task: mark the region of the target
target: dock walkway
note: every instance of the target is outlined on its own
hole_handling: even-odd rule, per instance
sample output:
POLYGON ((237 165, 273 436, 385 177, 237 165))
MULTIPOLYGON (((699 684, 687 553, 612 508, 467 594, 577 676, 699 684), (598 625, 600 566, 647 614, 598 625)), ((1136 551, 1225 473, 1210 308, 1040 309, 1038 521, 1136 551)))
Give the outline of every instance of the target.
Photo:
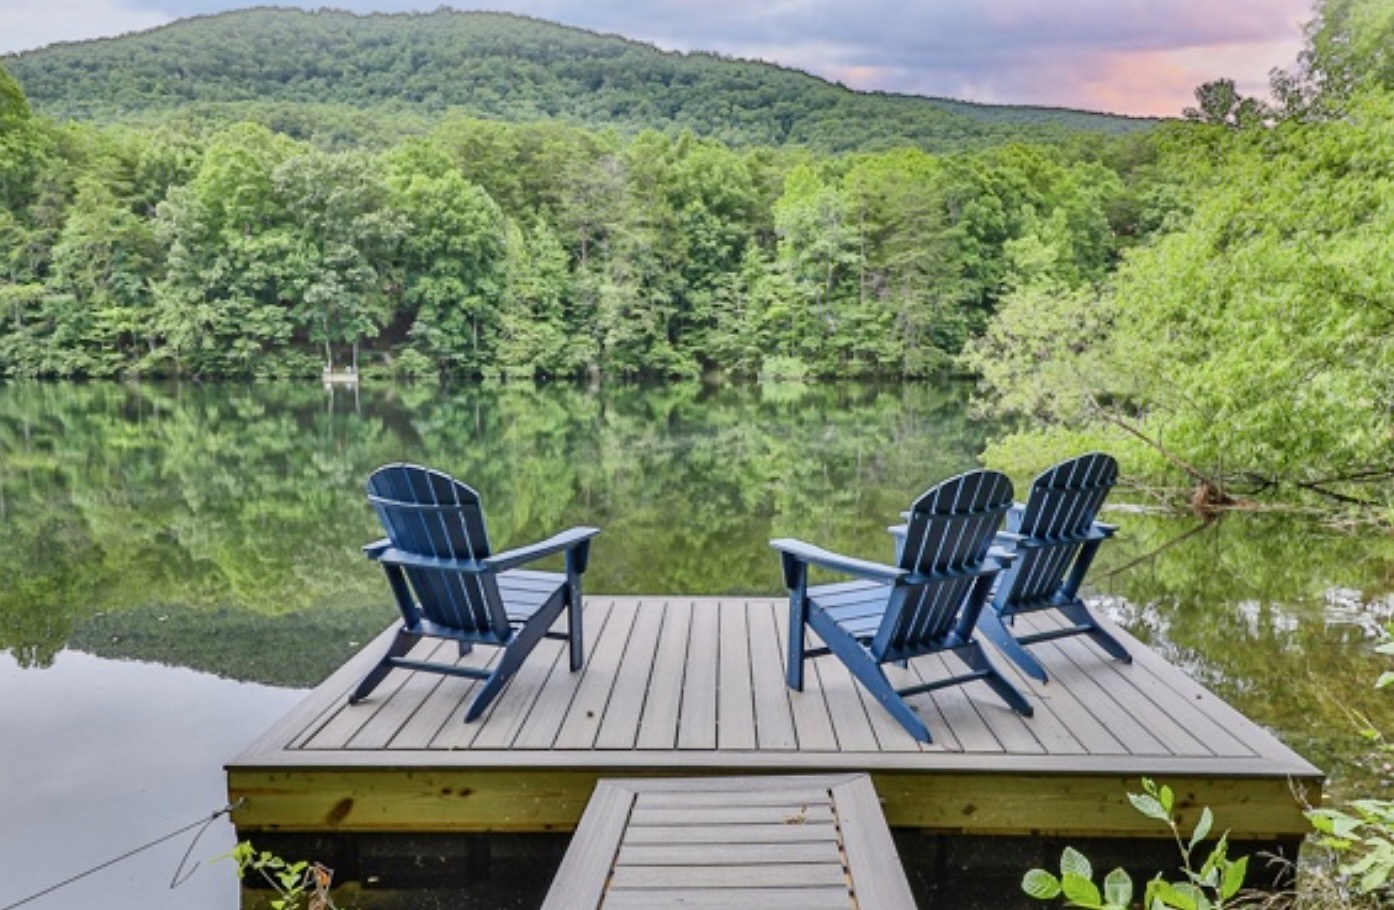
POLYGON ((914 910, 916 906, 871 781, 865 774, 600 780, 541 910, 657 910, 668 907, 770 910, 914 910))
MULTIPOLYGON (((1308 829, 1292 787, 1319 800, 1322 773, 1270 734, 1119 629, 1117 634, 1134 656, 1133 664, 1114 663, 1078 637, 1036 647, 1052 682, 1038 685, 986 647, 1035 708, 1034 718, 1017 717, 980 682, 910 698, 936 738, 932 745, 916 742, 831 658, 810 663, 805 692, 792 692, 783 683, 787 602, 774 598, 590 596, 586 602, 588 656, 582 672, 569 673, 562 643, 543 641, 484 719, 465 725, 461 717, 475 681, 397 670, 368 701, 351 707, 345 696, 385 646, 386 631, 226 767, 240 836, 258 832, 521 832, 574 830, 599 778, 870 772, 890 826, 948 834, 1157 837, 1157 826, 1130 808, 1125 795, 1144 775, 1172 785, 1188 813, 1208 804, 1234 839, 1297 839, 1308 829)), ((886 668, 898 686, 943 673, 943 656, 886 668)), ((419 655, 449 660, 451 644, 422 641, 419 655)), ((478 649, 463 662, 486 662, 493 649, 478 649)))

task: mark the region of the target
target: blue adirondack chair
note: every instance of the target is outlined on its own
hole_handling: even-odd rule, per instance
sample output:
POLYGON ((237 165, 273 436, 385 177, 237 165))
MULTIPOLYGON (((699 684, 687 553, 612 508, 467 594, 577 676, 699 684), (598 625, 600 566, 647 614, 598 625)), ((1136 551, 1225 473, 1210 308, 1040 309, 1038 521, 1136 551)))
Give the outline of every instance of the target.
POLYGON ((989 551, 995 534, 1012 502, 1012 486, 1005 474, 980 470, 953 477, 924 492, 913 504, 896 567, 850 558, 795 539, 776 539, 770 544, 781 553, 784 578, 791 595, 787 677, 789 687, 802 691, 804 659, 832 652, 872 694, 918 741, 931 742, 929 730, 903 697, 981 678, 1016 712, 1030 717, 1033 708, 991 663, 972 633, 995 578, 1009 560, 989 551), (953 652, 967 665, 967 673, 896 690, 881 665, 938 652, 953 652), (808 587, 807 570, 812 564, 852 576, 858 580, 808 587), (806 647, 805 627, 818 634, 825 646, 816 649, 806 647))
POLYGON ((571 671, 578 670, 584 661, 581 578, 587 567, 590 541, 600 529, 575 527, 541 542, 495 554, 491 550, 479 493, 446 474, 408 463, 381 466, 367 481, 367 494, 388 536, 363 548, 365 553, 384 568, 403 621, 387 651, 349 697, 353 704, 367 697, 395 667, 485 680, 463 716, 466 723, 477 718, 505 686, 543 636, 568 640, 571 671), (454 640, 462 657, 479 644, 503 649, 490 670, 416 660, 406 656, 423 636, 454 640), (524 570, 518 567, 556 553, 565 553, 566 573, 524 570), (551 632, 551 626, 564 610, 567 615, 567 632, 551 632))
POLYGON ((1042 665, 1025 649, 1031 644, 1076 635, 1086 635, 1109 655, 1123 662, 1132 661, 1125 647, 1103 629, 1079 596, 1080 587, 1102 542, 1112 536, 1116 527, 1096 522, 1096 515, 1118 476, 1117 460, 1104 453, 1089 453, 1057 464, 1035 478, 1026 504, 1014 506, 1008 516, 1006 530, 998 534, 998 544, 1012 549, 1017 556, 1011 567, 1000 576, 991 604, 979 620, 979 630, 1026 673, 1043 682, 1048 678, 1042 665), (1056 610, 1067 619, 1070 625, 1045 631, 1017 634, 1012 627, 1017 616, 1043 610, 1056 610))

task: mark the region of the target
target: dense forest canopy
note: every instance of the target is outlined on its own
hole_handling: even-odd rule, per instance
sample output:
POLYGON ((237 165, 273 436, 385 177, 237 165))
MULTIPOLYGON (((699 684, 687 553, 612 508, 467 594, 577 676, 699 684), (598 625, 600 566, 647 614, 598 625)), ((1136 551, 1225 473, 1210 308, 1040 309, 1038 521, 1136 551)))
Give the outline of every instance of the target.
MULTIPOLYGON (((610 48, 614 72, 591 95, 627 85, 639 113, 622 130, 565 122, 542 111, 511 110, 512 123, 417 105, 410 128, 360 133, 338 104, 373 102, 374 74, 323 72, 315 104, 300 106, 293 95, 243 96, 238 120, 189 114, 229 87, 204 73, 184 108, 167 111, 114 101, 91 121, 55 120, 24 88, 43 92, 45 67, 94 67, 113 88, 141 86, 164 38, 175 45, 204 29, 275 20, 275 10, 208 18, 121 40, 60 47, 10 60, 26 84, 0 73, 0 368, 7 377, 310 376, 331 363, 406 375, 472 377, 917 377, 965 367, 983 378, 980 407, 1024 427, 988 453, 998 463, 1039 464, 1048 452, 1102 445, 1123 455, 1131 478, 1196 489, 1202 508, 1249 495, 1390 509, 1394 458, 1394 258, 1394 81, 1387 62, 1394 22, 1382 0, 1328 0, 1318 8, 1298 70, 1275 74, 1273 100, 1242 98, 1224 78, 1200 87, 1184 119, 1117 136, 1090 130, 1040 141, 1019 123, 945 151, 844 113, 821 121, 842 144, 796 136, 784 101, 818 109, 816 84, 851 103, 869 100, 788 71, 694 55, 680 55, 510 17, 379 17, 286 13, 338 40, 426 22, 460 22, 515 43, 530 34, 539 68, 439 78, 422 37, 420 81, 559 86, 579 72, 572 44, 610 48), (798 88, 688 120, 741 73, 801 81, 798 88), (873 147, 838 152, 860 133, 873 147), (773 132, 729 133, 747 120, 773 132)), ((302 73, 268 53, 262 63, 300 93, 302 73)), ((870 99, 911 112, 933 109, 924 99, 870 99)), ((253 58, 229 38, 228 73, 253 58)), ((394 66, 403 48, 383 39, 380 67, 394 66)))
POLYGON ((1006 242, 1038 230, 1067 231, 1071 273, 1099 280, 1122 247, 1144 230, 1124 174, 1148 155, 1145 139, 1081 135, 1069 144, 1015 144, 943 157, 910 147, 840 156, 758 146, 739 149, 691 134, 648 131, 629 137, 551 122, 513 124, 455 116, 382 149, 329 150, 248 121, 203 131, 55 123, 32 112, 11 80, 17 152, 1 235, 6 247, 0 362, 9 376, 312 376, 328 363, 457 376, 563 377, 581 375, 692 377, 714 369, 745 376, 921 376, 946 368, 969 336, 983 330, 1009 271, 1006 242))
POLYGON ((395 140, 446 112, 509 122, 555 121, 633 135, 647 128, 673 134, 685 130, 732 145, 800 145, 825 153, 912 145, 936 152, 986 147, 1014 139, 1041 141, 1062 138, 1073 131, 1124 132, 1147 128, 1153 121, 1061 109, 979 105, 925 97, 855 92, 795 70, 701 53, 663 52, 647 44, 508 14, 440 10, 430 13, 358 15, 342 11, 259 8, 179 21, 169 26, 116 39, 60 45, 0 58, 39 112, 59 118, 147 122, 177 110, 186 118, 216 123, 273 118, 322 144, 395 140))

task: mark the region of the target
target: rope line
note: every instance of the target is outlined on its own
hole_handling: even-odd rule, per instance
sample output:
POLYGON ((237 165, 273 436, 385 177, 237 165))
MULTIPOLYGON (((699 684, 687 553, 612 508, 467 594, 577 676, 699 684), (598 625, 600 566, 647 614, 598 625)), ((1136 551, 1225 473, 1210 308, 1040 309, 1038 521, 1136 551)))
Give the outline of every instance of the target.
POLYGON ((153 840, 130 850, 12 903, 5 905, 0 910, 13 910, 59 890, 93 874, 123 861, 196 828, 201 829, 191 842, 170 884, 171 890, 186 881, 197 867, 197 862, 182 879, 179 874, 183 869, 194 846, 207 828, 219 818, 232 812, 241 805, 242 799, 235 803, 229 804, 209 815, 153 840))

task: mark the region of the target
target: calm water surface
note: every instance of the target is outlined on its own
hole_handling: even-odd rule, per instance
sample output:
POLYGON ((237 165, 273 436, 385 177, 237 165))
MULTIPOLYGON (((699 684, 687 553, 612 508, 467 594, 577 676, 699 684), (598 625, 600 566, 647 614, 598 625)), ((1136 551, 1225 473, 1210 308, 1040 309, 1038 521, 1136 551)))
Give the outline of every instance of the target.
MULTIPOLYGON (((782 593, 770 537, 797 536, 868 558, 890 558, 885 527, 918 491, 974 465, 994 428, 968 418, 964 386, 668 387, 645 389, 368 387, 358 394, 309 386, 19 385, 0 390, 0 907, 214 812, 224 801, 222 764, 394 617, 383 582, 357 549, 377 532, 361 491, 366 474, 384 461, 417 460, 459 475, 484 495, 496 547, 524 543, 576 522, 600 525, 586 588, 603 593, 782 593)), ((1121 511, 1110 515, 1123 528, 1094 571, 1098 604, 1142 639, 1330 772, 1337 795, 1387 793, 1392 772, 1358 736, 1361 722, 1394 731, 1391 696, 1371 688, 1383 665, 1372 650, 1379 628, 1394 616, 1394 540, 1332 534, 1289 519, 1238 514, 1204 528, 1184 519, 1121 511)), ((230 865, 209 861, 232 846, 231 827, 219 820, 192 849, 200 866, 180 889, 168 889, 192 832, 26 907, 233 908, 239 899, 230 865)))

